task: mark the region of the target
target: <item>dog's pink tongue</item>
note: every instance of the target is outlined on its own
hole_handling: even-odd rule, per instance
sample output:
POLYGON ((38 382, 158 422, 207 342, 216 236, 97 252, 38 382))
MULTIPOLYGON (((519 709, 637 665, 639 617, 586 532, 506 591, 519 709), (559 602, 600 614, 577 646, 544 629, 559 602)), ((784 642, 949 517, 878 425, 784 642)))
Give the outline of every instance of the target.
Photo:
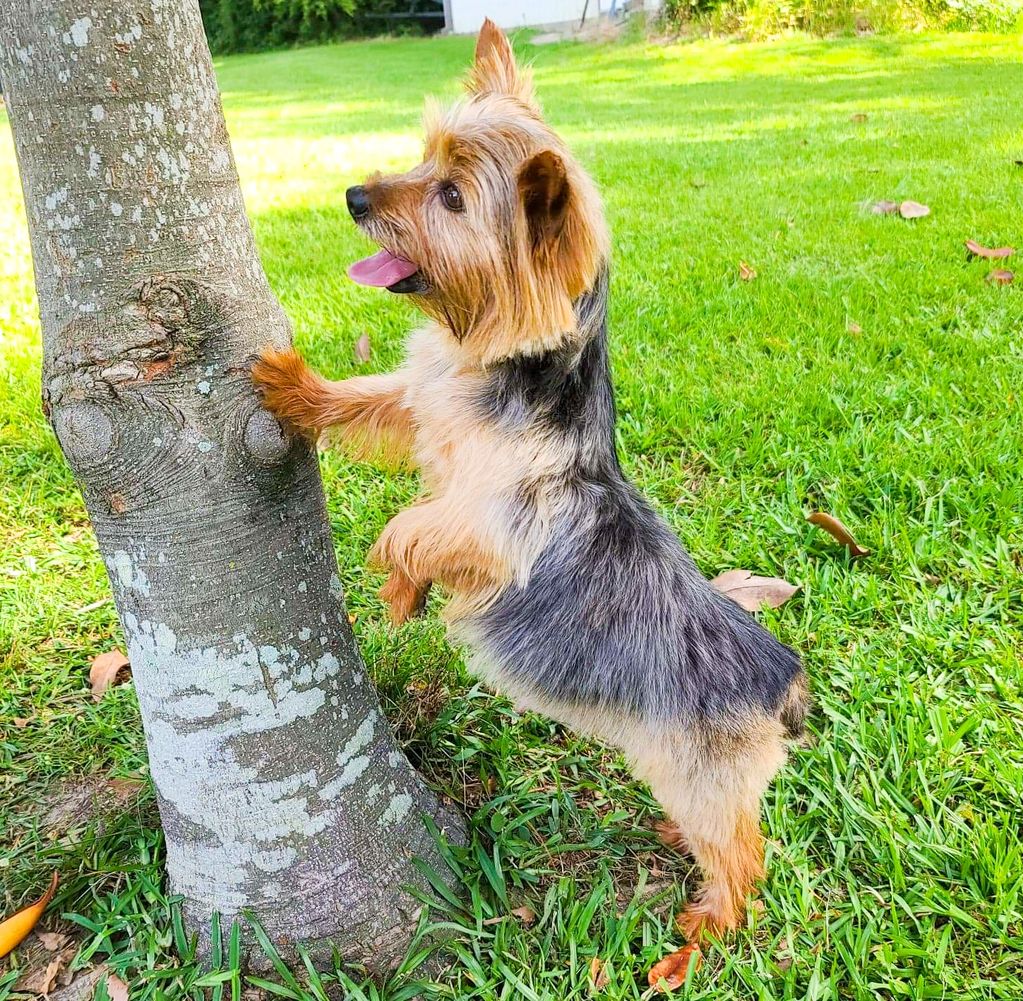
POLYGON ((419 269, 417 265, 403 258, 395 256, 385 249, 375 254, 351 264, 347 270, 348 277, 362 285, 377 287, 389 287, 416 273, 419 269))

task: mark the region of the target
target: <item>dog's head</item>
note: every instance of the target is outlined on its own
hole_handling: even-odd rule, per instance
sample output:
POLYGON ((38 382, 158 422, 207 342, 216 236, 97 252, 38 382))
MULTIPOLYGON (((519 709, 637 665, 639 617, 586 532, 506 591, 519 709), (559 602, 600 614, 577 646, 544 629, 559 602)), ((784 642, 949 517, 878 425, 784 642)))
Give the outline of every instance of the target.
POLYGON ((602 205, 591 181, 543 118, 535 99, 529 72, 518 69, 507 36, 488 19, 479 34, 474 64, 465 83, 469 94, 445 112, 433 104, 427 106, 424 161, 404 175, 376 176, 346 193, 352 219, 382 248, 380 252, 349 267, 349 277, 358 282, 412 295, 423 310, 444 326, 478 359, 491 360, 522 352, 534 352, 561 343, 574 327, 573 302, 593 284, 609 250, 602 205))

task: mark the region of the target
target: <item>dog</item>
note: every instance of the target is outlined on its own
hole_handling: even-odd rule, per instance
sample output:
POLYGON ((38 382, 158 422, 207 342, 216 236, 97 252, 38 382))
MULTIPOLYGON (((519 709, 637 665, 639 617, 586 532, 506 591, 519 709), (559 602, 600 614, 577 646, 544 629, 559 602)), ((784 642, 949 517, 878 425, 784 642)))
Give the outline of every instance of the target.
POLYGON ((427 105, 425 158, 405 175, 373 177, 346 193, 353 221, 383 249, 348 269, 354 281, 409 296, 431 321, 409 338, 405 363, 393 373, 327 382, 293 352, 266 352, 252 371, 265 406, 289 426, 314 435, 333 428, 355 451, 409 459, 421 471, 422 497, 387 523, 369 558, 390 572, 382 594, 397 625, 421 611, 433 582, 451 596, 445 613, 454 639, 471 651, 470 669, 522 706, 622 749, 636 776, 647 782, 669 818, 659 826, 662 840, 695 858, 704 880, 677 922, 690 941, 732 930, 745 920, 747 898, 763 875, 762 795, 803 729, 809 695, 800 659, 737 605, 710 587, 672 531, 624 475, 617 452, 607 330, 609 236, 596 186, 541 115, 528 70, 518 68, 507 37, 488 19, 480 32, 465 97, 446 110, 427 105))

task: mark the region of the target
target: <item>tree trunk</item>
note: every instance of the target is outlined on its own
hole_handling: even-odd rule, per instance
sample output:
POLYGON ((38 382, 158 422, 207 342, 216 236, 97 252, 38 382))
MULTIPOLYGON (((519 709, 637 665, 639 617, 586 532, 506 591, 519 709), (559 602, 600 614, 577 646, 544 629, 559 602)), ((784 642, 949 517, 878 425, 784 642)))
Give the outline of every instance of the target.
POLYGON ((396 745, 354 643, 343 603, 314 449, 289 435, 259 405, 248 383, 248 363, 262 347, 289 343, 289 325, 263 274, 245 212, 196 0, 90 0, 3 0, 0 6, 0 70, 6 86, 31 235, 44 342, 43 402, 64 453, 79 479, 108 572, 130 655, 166 839, 170 889, 184 896, 188 922, 202 937, 215 910, 227 920, 249 908, 278 943, 303 943, 323 958, 335 943, 344 957, 380 969, 401 957, 419 906, 403 886, 422 883, 411 857, 438 858, 421 817, 444 815, 396 745))

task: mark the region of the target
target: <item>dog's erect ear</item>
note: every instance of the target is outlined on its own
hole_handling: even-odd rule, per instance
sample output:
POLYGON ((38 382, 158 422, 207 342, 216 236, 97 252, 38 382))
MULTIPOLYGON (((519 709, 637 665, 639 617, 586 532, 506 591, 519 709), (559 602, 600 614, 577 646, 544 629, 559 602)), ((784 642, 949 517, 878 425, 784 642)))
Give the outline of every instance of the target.
POLYGON ((557 236, 561 231, 564 225, 571 196, 570 186, 564 162, 558 154, 550 150, 544 150, 534 155, 521 166, 518 177, 518 184, 531 239, 534 247, 557 236))
POLYGON ((553 279, 557 287, 572 300, 588 288, 600 262, 606 255, 606 234, 595 192, 589 189, 585 177, 572 172, 557 152, 547 149, 533 155, 521 166, 518 175, 518 187, 528 230, 529 248, 533 257, 535 272, 553 279))
POLYGON ((513 96, 531 105, 535 104, 531 76, 528 70, 520 71, 516 63, 510 42, 505 34, 494 22, 487 18, 482 25, 477 41, 474 63, 466 80, 466 86, 471 94, 495 93, 513 96))

